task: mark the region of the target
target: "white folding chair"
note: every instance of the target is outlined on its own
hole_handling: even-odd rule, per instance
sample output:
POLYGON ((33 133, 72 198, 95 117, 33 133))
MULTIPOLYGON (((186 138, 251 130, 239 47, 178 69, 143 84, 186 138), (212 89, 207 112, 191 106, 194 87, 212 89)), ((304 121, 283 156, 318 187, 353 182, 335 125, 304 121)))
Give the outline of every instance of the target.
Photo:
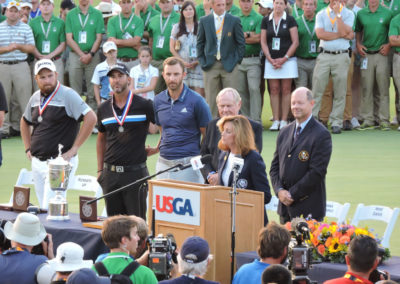
POLYGON ((265 205, 265 209, 268 210, 272 211, 277 212, 278 208, 279 200, 276 196, 272 196, 272 197, 269 203, 265 205))
POLYGON ((366 206, 362 204, 358 204, 357 208, 351 223, 352 225, 357 226, 359 221, 368 220, 374 220, 381 221, 387 223, 387 224, 381 243, 382 247, 389 248, 390 244, 390 238, 400 211, 400 209, 398 208, 391 209, 391 208, 384 206, 374 205, 366 206))
POLYGON ((337 218, 337 224, 341 224, 346 222, 346 218, 350 207, 350 203, 346 203, 342 204, 337 202, 331 201, 327 201, 326 206, 326 216, 329 217, 337 218))
MULTIPOLYGON (((92 176, 86 175, 75 175, 69 182, 67 190, 75 190, 92 192, 94 193, 96 198, 97 198, 103 195, 103 192, 101 187, 96 178, 92 176)), ((105 207, 101 215, 103 216, 107 216, 106 211, 105 207)))
MULTIPOLYGON (((26 168, 22 168, 20 171, 15 185, 17 186, 30 185, 34 185, 33 177, 32 172, 27 170, 26 168)), ((7 205, 11 206, 13 203, 13 192, 15 191, 12 191, 10 199, 8 204, 7 205)))

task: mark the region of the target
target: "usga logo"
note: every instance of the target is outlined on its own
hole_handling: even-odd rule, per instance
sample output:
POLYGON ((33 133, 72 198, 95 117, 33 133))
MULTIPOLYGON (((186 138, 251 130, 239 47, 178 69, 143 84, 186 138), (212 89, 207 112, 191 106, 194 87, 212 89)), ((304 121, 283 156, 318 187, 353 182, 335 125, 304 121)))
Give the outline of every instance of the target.
POLYGON ((159 212, 173 213, 180 215, 184 215, 188 214, 190 216, 194 216, 192 206, 190 200, 191 199, 183 199, 179 197, 173 198, 175 197, 169 196, 162 196, 157 194, 156 197, 156 210, 159 212))

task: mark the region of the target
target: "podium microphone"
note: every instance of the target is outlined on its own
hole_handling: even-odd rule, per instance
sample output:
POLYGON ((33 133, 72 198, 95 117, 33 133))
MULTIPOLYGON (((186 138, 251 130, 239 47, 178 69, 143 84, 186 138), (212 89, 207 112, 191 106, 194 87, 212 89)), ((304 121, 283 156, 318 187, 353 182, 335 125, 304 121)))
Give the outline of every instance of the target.
POLYGON ((240 156, 235 155, 232 160, 233 165, 232 170, 236 170, 237 173, 240 174, 243 168, 244 163, 244 159, 240 156))
POLYGON ((196 156, 190 159, 190 163, 188 163, 184 165, 179 166, 179 168, 174 170, 173 172, 179 171, 192 167, 194 171, 195 170, 200 169, 204 167, 204 165, 210 163, 212 159, 212 155, 208 154, 207 154, 203 156, 196 156))

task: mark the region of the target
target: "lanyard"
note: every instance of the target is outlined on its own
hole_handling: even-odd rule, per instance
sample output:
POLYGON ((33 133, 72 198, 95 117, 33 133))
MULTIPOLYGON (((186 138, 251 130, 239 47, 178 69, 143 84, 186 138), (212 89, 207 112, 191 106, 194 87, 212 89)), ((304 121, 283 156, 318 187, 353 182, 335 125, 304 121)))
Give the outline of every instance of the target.
POLYGON ((168 23, 172 13, 170 13, 167 18, 166 22, 165 23, 163 27, 162 24, 162 20, 163 18, 161 14, 160 16, 160 26, 161 34, 163 35, 164 32, 168 23))
POLYGON ((298 17, 299 17, 298 11, 297 10, 297 6, 295 2, 294 5, 294 10, 297 18, 298 17))
POLYGON ((132 21, 134 17, 134 13, 132 13, 127 24, 126 24, 124 28, 122 28, 122 24, 121 13, 119 16, 120 30, 121 28, 122 33, 126 33, 125 32, 127 28, 130 24, 132 21))
POLYGON ((307 24, 303 13, 302 18, 302 19, 306 29, 311 37, 311 39, 312 39, 315 33, 315 29, 314 27, 312 34, 307 24))
POLYGON ((56 88, 51 95, 44 99, 43 103, 41 104, 39 104, 39 114, 41 117, 44 111, 47 107, 52 99, 53 99, 55 95, 58 91, 60 87, 60 83, 58 82, 57 81, 57 86, 56 88))
POLYGON ((359 282, 363 283, 365 282, 360 279, 348 273, 347 272, 344 276, 344 278, 350 279, 351 280, 355 282, 359 282))
MULTIPOLYGON (((333 29, 337 19, 336 14, 335 17, 333 19, 331 18, 329 10, 330 10, 329 7, 329 5, 326 10, 332 26, 332 30, 333 29)), ((344 6, 340 5, 340 12, 342 11, 343 7, 344 6)))
MULTIPOLYGON (((217 31, 216 32, 217 36, 218 35, 222 32, 223 24, 224 26, 224 22, 225 16, 222 20, 222 22, 219 27, 217 31)), ((219 15, 218 17, 220 17, 219 15)))
POLYGON ((113 104, 113 96, 112 98, 111 105, 114 116, 120 126, 122 126, 123 125, 130 107, 130 106, 132 102, 133 96, 131 91, 130 91, 128 96, 127 101, 125 105, 125 107, 121 116, 118 116, 115 111, 113 104))
POLYGON ((392 5, 393 7, 394 0, 393 0, 390 2, 389 9, 392 10, 392 5))
POLYGON ((85 14, 85 19, 83 23, 82 22, 81 14, 79 13, 78 15, 80 23, 82 30, 83 30, 86 25, 87 22, 89 17, 89 11, 86 16, 85 14))
POLYGON ((276 27, 274 18, 272 19, 273 21, 273 29, 276 37, 278 37, 278 35, 280 27, 280 22, 281 24, 282 16, 279 20, 278 24, 276 27))
POLYGON ((151 14, 151 10, 149 10, 147 16, 146 20, 145 21, 144 26, 146 27, 150 19, 151 14))
POLYGON ((41 22, 41 27, 46 40, 47 40, 50 30, 52 22, 50 21, 52 20, 50 20, 47 30, 46 32, 44 28, 43 22, 41 22))

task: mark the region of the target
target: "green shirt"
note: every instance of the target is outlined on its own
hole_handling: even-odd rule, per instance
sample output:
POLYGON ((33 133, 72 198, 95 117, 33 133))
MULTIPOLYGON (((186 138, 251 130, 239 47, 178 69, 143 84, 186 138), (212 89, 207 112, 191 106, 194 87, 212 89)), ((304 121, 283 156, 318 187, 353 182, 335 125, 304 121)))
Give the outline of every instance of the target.
MULTIPOLYGON (((389 32, 389 37, 391 36, 395 36, 400 35, 400 14, 392 18, 390 25, 389 32)), ((400 46, 396 46, 398 47, 393 47, 396 52, 400 52, 400 46)))
POLYGON ((239 16, 240 12, 241 14, 241 9, 237 6, 233 4, 232 4, 231 9, 229 11, 225 11, 228 13, 235 16, 239 16))
POLYGON ((140 16, 144 24, 144 30, 147 31, 148 29, 149 24, 151 19, 152 18, 157 15, 161 13, 160 12, 156 10, 150 5, 148 5, 148 7, 146 11, 146 13, 140 12, 140 16))
POLYGON ((72 33, 74 41, 78 44, 80 49, 84 52, 89 52, 91 49, 96 39, 97 34, 105 33, 104 23, 102 13, 98 10, 91 6, 89 6, 88 13, 86 16, 80 10, 79 6, 70 11, 67 15, 66 20, 66 33, 72 33), (86 43, 84 40, 84 33, 82 32, 86 32, 86 43), (80 42, 80 34, 82 34, 81 38, 82 40, 80 42))
POLYGON ((384 5, 392 11, 394 17, 400 13, 400 0, 392 0, 390 1, 384 0, 384 5))
POLYGON ((297 48, 295 55, 301 58, 316 58, 318 55, 317 49, 319 45, 319 40, 315 33, 315 15, 313 20, 309 21, 304 15, 296 18, 296 23, 297 21, 298 27, 299 45, 297 48), (312 50, 315 46, 315 52, 311 52, 312 50), (310 34, 311 31, 311 36, 310 34))
POLYGON ((170 12, 172 13, 166 18, 162 17, 162 14, 157 15, 150 20, 149 28, 148 29, 149 33, 149 37, 153 39, 152 49, 153 51, 153 60, 162 60, 172 56, 169 47, 169 41, 171 33, 172 27, 174 24, 179 22, 180 15, 174 12, 170 12), (162 32, 162 26, 164 30, 162 32), (162 46, 160 45, 162 42, 162 46))
POLYGON ((327 7, 328 7, 328 6, 330 2, 328 0, 327 4, 326 2, 323 1, 325 0, 317 0, 317 6, 316 13, 317 13, 321 10, 322 10, 327 7))
POLYGON ((378 8, 373 14, 368 7, 364 8, 357 13, 355 32, 363 32, 363 44, 367 49, 367 51, 375 51, 379 50, 382 45, 388 43, 388 34, 391 18, 392 20, 392 12, 388 9, 380 5, 378 8))
POLYGON ((161 13, 161 9, 157 3, 155 3, 155 10, 161 13))
MULTIPOLYGON (((107 37, 113 37, 117 39, 128 39, 133 38, 137 36, 142 38, 144 30, 144 24, 141 18, 131 12, 130 18, 126 18, 121 14, 113 17, 108 21, 107 30, 107 37)), ((126 57, 127 58, 134 58, 138 57, 138 51, 131 47, 118 47, 117 57, 120 58, 126 57)))
POLYGON ((0 14, 0 23, 6 20, 6 16, 0 14))
POLYGON ((205 14, 204 5, 202 4, 198 4, 200 5, 196 5, 196 12, 197 20, 200 20, 201 17, 205 16, 205 14))
MULTIPOLYGON (((243 15, 242 11, 241 10, 238 16, 240 18, 243 30, 243 32, 255 32, 256 34, 260 34, 261 32, 261 23, 263 18, 260 14, 256 13, 253 9, 248 16, 243 15)), ((247 44, 246 42, 245 49, 245 56, 255 55, 259 55, 261 48, 261 47, 260 43, 254 44, 247 44)))
MULTIPOLYGON (((127 265, 134 260, 127 254, 122 252, 115 252, 113 253, 109 253, 108 255, 102 262, 106 268, 109 274, 120 274, 124 270, 127 265)), ((158 283, 157 279, 154 273, 147 267, 141 264, 130 277, 132 283, 143 284, 154 284, 158 283)), ((92 270, 96 271, 93 265, 92 270)))
POLYGON ((54 51, 58 46, 66 40, 65 33, 65 24, 63 20, 59 18, 52 15, 49 22, 45 21, 42 16, 36 17, 29 22, 29 26, 31 27, 34 37, 36 47, 39 52, 40 53, 45 55, 50 53, 54 51), (47 46, 42 44, 46 41, 50 41, 50 46, 49 50, 46 50, 47 46))
POLYGON ((292 8, 292 15, 295 19, 303 15, 304 13, 304 12, 301 7, 297 6, 297 4, 295 3, 293 3, 292 8))

